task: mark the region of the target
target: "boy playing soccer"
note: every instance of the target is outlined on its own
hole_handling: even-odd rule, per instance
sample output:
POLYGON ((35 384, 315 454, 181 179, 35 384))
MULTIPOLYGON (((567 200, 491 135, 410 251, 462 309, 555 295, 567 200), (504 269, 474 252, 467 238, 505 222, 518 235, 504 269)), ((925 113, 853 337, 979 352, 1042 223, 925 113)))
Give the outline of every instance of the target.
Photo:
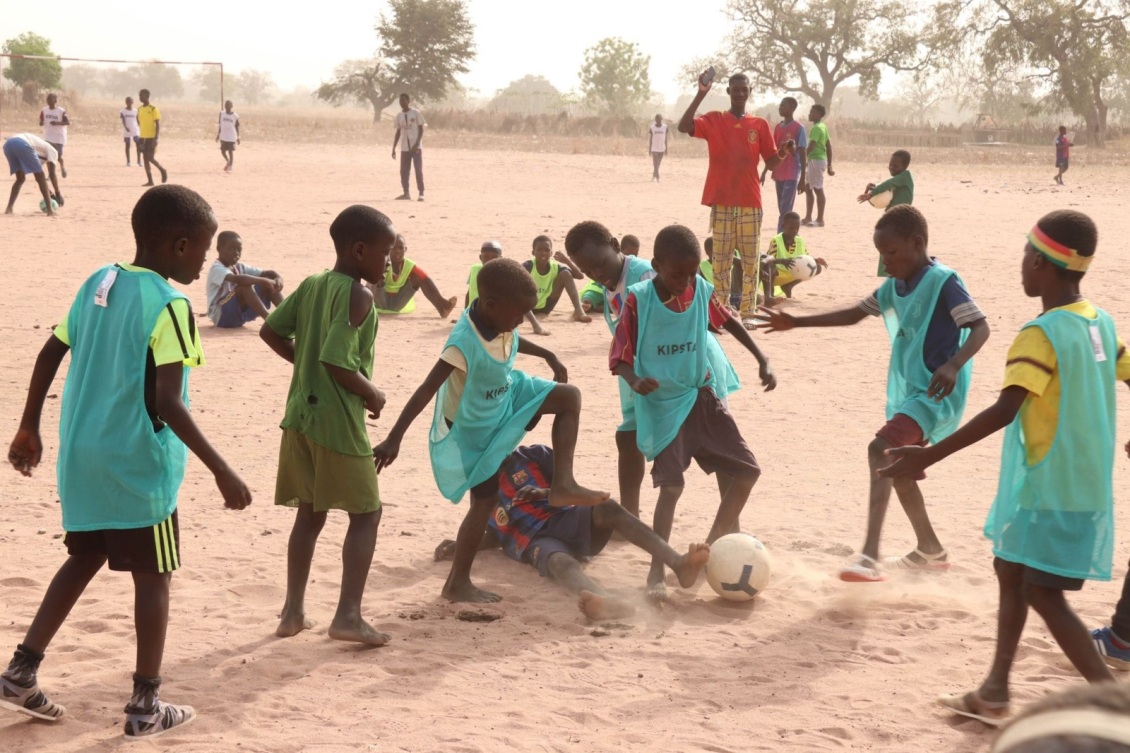
POLYGON ((1084 678, 1093 683, 1114 681, 1085 627, 1066 600, 1063 592, 1081 590, 1085 580, 1110 580, 1114 536, 1112 478, 1116 436, 1115 381, 1130 381, 1130 359, 1109 315, 1082 296, 1079 286, 1095 255, 1098 232, 1089 216, 1063 209, 1043 216, 1029 234, 1020 270, 1025 295, 1041 299, 1042 315, 1025 325, 1009 350, 1003 388, 996 403, 941 443, 929 448, 900 447, 887 451, 896 462, 880 472, 886 477, 915 474, 1006 427, 998 490, 983 531, 992 542, 1000 598, 996 651, 988 675, 977 690, 938 699, 951 711, 997 726, 1007 717, 1010 697, 1009 675, 1030 607, 1041 616, 1061 649, 1084 678))
POLYGON ((159 171, 162 183, 167 183, 168 173, 155 158, 160 128, 160 113, 158 108, 150 103, 150 92, 146 88, 139 91, 139 98, 141 105, 138 109, 138 123, 140 138, 140 143, 147 179, 147 183, 142 186, 154 186, 150 166, 156 166, 159 171))
MULTIPOLYGON (((611 498, 593 506, 553 507, 548 500, 552 483, 553 449, 542 445, 517 448, 500 469, 497 505, 479 547, 479 551, 500 547, 512 559, 537 567, 542 577, 549 577, 580 598, 578 606, 589 619, 596 621, 624 618, 636 612, 629 603, 612 596, 598 583, 585 573, 581 560, 587 560, 603 551, 614 532, 638 547, 664 561, 677 575, 681 586, 691 588, 709 557, 709 545, 692 543, 685 555, 680 555, 641 521, 611 498)), ((455 541, 445 539, 435 550, 436 562, 451 557, 455 549, 455 541)))
POLYGON ((484 264, 478 278, 479 297, 459 318, 436 365, 405 406, 385 441, 373 449, 378 472, 396 460, 403 436, 421 411, 435 398, 434 418, 428 435, 431 463, 437 486, 445 498, 457 504, 469 490, 472 500, 457 536, 451 571, 441 594, 452 602, 496 602, 502 597, 476 587, 470 579, 471 566, 497 500, 499 468, 542 415, 553 414, 554 484, 549 499, 551 506, 594 505, 609 498, 609 493, 589 490, 578 485, 572 473, 582 396, 576 387, 565 384, 567 370, 552 353, 519 337, 516 328, 537 302, 538 288, 526 270, 514 260, 500 258, 484 264), (559 383, 528 375, 513 368, 518 353, 545 359, 559 383))
MULTIPOLYGON (((840 571, 840 579, 851 582, 874 582, 884 580, 879 555, 879 541, 893 482, 877 474, 887 463, 883 453, 892 447, 936 443, 956 430, 964 410, 972 372, 971 360, 989 338, 989 324, 955 272, 928 255, 928 228, 924 216, 911 206, 900 206, 881 215, 872 238, 891 277, 872 295, 853 308, 801 318, 770 309, 763 309, 767 332, 785 331, 799 327, 837 327, 857 324, 869 316, 882 316, 891 339, 892 351, 888 373, 886 422, 869 445, 870 488, 867 532, 862 550, 840 571)), ((894 569, 941 571, 950 569, 949 557, 932 527, 918 483, 925 474, 895 478, 893 486, 917 536, 917 548, 905 556, 887 558, 883 564, 894 569)))
POLYGON ((524 267, 534 280, 538 288, 538 299, 532 314, 543 316, 550 314, 555 308, 563 292, 567 294, 574 307, 573 319, 578 322, 589 323, 591 319, 582 308, 577 291, 575 280, 584 279, 584 275, 569 259, 567 255, 560 252, 554 254, 552 241, 548 236, 540 235, 534 239, 531 252, 534 258, 523 263, 524 267), (563 267, 566 274, 561 274, 563 267))
POLYGON ((41 110, 39 117, 39 124, 43 130, 43 139, 54 147, 58 155, 58 162, 62 177, 66 179, 67 173, 63 156, 65 146, 67 142, 67 128, 70 123, 65 109, 57 106, 57 94, 51 93, 46 96, 47 107, 41 110))
MULTIPOLYGON (((497 241, 491 240, 482 244, 479 256, 479 262, 472 265, 468 279, 468 289, 465 299, 465 309, 469 308, 479 296, 478 289, 478 275, 485 264, 501 257, 503 252, 501 244, 497 241)), ((541 324, 537 317, 531 311, 526 314, 525 319, 531 326, 535 335, 546 336, 550 334, 541 324)))
POLYGON ((421 267, 413 261, 406 258, 407 245, 403 236, 398 234, 389 256, 389 265, 386 270, 382 283, 369 285, 379 314, 394 314, 410 313, 415 311, 414 295, 417 290, 422 290, 425 296, 434 307, 441 318, 446 318, 457 306, 457 297, 445 299, 434 282, 421 267))
POLYGON ((3 151, 11 173, 16 176, 11 191, 5 214, 13 214, 14 205, 28 174, 33 175, 39 187, 46 214, 54 217, 53 198, 61 207, 63 200, 56 176, 55 165, 58 159, 58 155, 53 146, 34 134, 23 133, 11 136, 4 142, 3 151), (51 193, 43 173, 43 163, 46 163, 51 186, 55 192, 51 193))
POLYGON ((125 107, 118 112, 122 124, 125 153, 127 160, 127 167, 131 166, 130 151, 131 140, 135 144, 136 164, 140 167, 142 163, 138 125, 138 113, 133 107, 133 97, 125 97, 125 107))
POLYGON ((168 621, 171 573, 180 567, 177 497, 190 449, 213 474, 228 509, 243 509, 252 501, 248 488, 201 433, 187 407, 187 370, 204 362, 188 299, 168 284, 169 277, 185 286, 198 278, 217 225, 210 207, 198 194, 181 186, 163 186, 144 193, 133 210, 132 225, 137 247, 134 263, 105 266, 85 281, 70 310, 39 353, 19 429, 9 451, 8 461, 26 477, 39 465, 43 449, 39 425, 45 399, 64 356, 72 353, 61 409, 57 480, 68 558, 55 576, 24 639, 0 680, 0 705, 51 722, 64 715, 64 707, 48 699, 38 688, 37 673, 45 651, 94 576, 108 563, 110 569, 133 574, 137 651, 132 696, 125 710, 124 735, 129 739, 155 737, 195 718, 194 709, 159 701, 161 667, 168 621), (89 385, 115 385, 114 389, 89 389, 89 385))
MULTIPOLYGON (((726 379, 710 356, 710 325, 728 331, 757 358, 761 381, 767 391, 775 388, 776 382, 768 361, 741 324, 719 305, 708 282, 698 273, 701 254, 697 238, 690 229, 675 225, 664 228, 656 237, 654 251, 655 277, 630 286, 617 326, 609 358, 610 369, 633 390, 637 447, 647 460, 653 460, 652 477, 660 491, 653 522, 655 533, 669 541, 675 508, 684 488, 684 474, 693 458, 706 473, 724 474, 719 483, 721 501, 706 543, 737 529, 740 514, 761 472, 754 456, 746 444, 731 414, 721 400, 726 379)), ((647 581, 649 597, 660 601, 666 597, 663 561, 654 557, 647 581)))
POLYGON ((266 319, 272 305, 278 306, 282 301, 283 280, 275 270, 264 270, 241 262, 242 238, 233 231, 222 231, 217 238, 218 257, 208 272, 206 287, 209 320, 218 328, 238 328, 258 318, 266 319))
POLYGON ((294 367, 284 419, 274 504, 298 508, 288 545, 286 597, 276 635, 287 638, 316 624, 305 616, 305 594, 315 547, 329 510, 344 510, 350 518, 341 555, 343 570, 338 608, 328 630, 329 638, 380 646, 388 642, 389 636, 374 629, 361 616, 361 603, 375 548, 382 507, 364 418, 378 419, 386 397, 371 381, 378 321, 371 292, 364 283, 382 280, 396 233, 389 219, 376 209, 357 204, 344 209, 329 227, 336 253, 335 268, 308 277, 266 320, 259 333, 266 344, 294 367))
POLYGON ((782 217, 783 231, 774 237, 769 249, 769 253, 762 258, 763 286, 766 292, 766 305, 772 305, 780 297, 792 298, 792 290, 801 282, 817 274, 829 265, 823 258, 810 258, 804 239, 799 235, 801 223, 799 213, 788 211, 782 217), (811 275, 801 277, 797 264, 809 264, 814 265, 815 272, 811 275))
POLYGON ((219 114, 218 129, 216 140, 221 146, 221 154, 226 160, 224 171, 229 173, 233 171, 235 147, 240 143, 240 120, 238 114, 233 112, 233 103, 230 99, 224 102, 224 110, 219 114))
POLYGON ((1060 185, 1064 185, 1063 176, 1069 168, 1069 162, 1070 148, 1075 145, 1070 141, 1066 126, 1061 125, 1058 130, 1058 134, 1055 141, 1056 153, 1056 158, 1055 165, 1057 169, 1057 173, 1054 177, 1055 182, 1060 185))

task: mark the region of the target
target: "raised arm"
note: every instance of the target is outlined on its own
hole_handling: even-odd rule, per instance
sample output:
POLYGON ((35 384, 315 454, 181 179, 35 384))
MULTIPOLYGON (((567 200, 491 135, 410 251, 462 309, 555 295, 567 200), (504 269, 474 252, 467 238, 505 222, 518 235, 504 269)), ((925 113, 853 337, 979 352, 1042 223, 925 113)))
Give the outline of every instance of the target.
POLYGON ((542 358, 550 367, 553 372, 554 380, 560 383, 567 383, 568 379, 567 369, 560 361, 554 353, 545 348, 543 348, 526 339, 519 337, 517 349, 520 354, 542 358))
POLYGON ((64 358, 69 351, 69 346, 52 334, 42 348, 36 360, 26 399, 23 413, 17 433, 10 447, 8 459, 15 469, 25 476, 30 476, 32 471, 40 462, 42 453, 42 444, 40 434, 40 425, 43 406, 51 385, 64 358))
POLYGON ((678 126, 678 130, 683 133, 693 136, 695 135, 694 119, 700 105, 712 87, 703 83, 700 75, 698 82, 698 88, 697 93, 680 119, 678 126))
POLYGON ((576 280, 581 280, 585 279, 583 274, 579 268, 572 262, 566 254, 558 250, 554 255, 554 259, 563 266, 565 266, 571 275, 576 280))
POLYGON ((433 400, 436 394, 455 369, 453 365, 442 360, 438 360, 422 384, 417 389, 406 404, 396 422, 383 442, 374 447, 374 456, 377 472, 390 465, 397 459, 402 438, 416 418, 433 400))

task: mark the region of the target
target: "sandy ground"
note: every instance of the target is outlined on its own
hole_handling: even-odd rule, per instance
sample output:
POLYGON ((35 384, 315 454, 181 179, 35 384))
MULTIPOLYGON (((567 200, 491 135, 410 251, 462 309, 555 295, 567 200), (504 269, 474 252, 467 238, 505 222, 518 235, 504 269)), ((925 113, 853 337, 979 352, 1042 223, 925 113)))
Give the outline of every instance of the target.
MULTIPOLYGON (((765 470, 742 520, 775 554, 772 587, 752 604, 723 604, 702 580, 659 611, 641 603, 647 556, 615 541, 588 572, 641 607, 638 615, 597 638, 566 593, 495 551, 478 557, 475 578, 505 596, 493 624, 464 623, 438 594, 448 566, 430 561, 435 543, 454 534, 464 511, 439 498, 430 476, 423 419, 409 432, 399 462, 380 477, 386 510, 366 602, 366 616, 394 639, 379 651, 335 643, 318 629, 284 641, 272 636, 284 592, 284 554, 293 513, 271 506, 279 429, 290 371, 249 329, 221 334, 202 320, 208 364, 192 376, 193 407, 200 425, 252 487, 256 503, 244 513, 225 512, 208 472, 193 458, 180 502, 184 569, 174 578, 172 617, 164 671, 166 698, 198 707, 195 725, 150 745, 150 749, 271 751, 598 750, 984 751, 991 734, 976 722, 956 722, 933 707, 935 695, 971 688, 987 667, 993 646, 996 590, 981 524, 995 491, 999 436, 936 468, 923 488, 956 565, 945 577, 899 577, 872 587, 842 584, 835 570, 862 540, 867 482, 865 446, 882 421, 888 343, 878 320, 840 331, 808 331, 762 338, 781 380, 776 393, 759 392, 753 358, 724 343, 747 385, 729 403, 765 470)), ((697 204, 706 166, 701 160, 669 160, 662 185, 651 184, 649 158, 427 151, 428 203, 399 203, 397 169, 383 140, 366 150, 249 143, 237 152, 237 173, 226 175, 211 143, 163 141, 160 156, 172 175, 208 197, 223 227, 243 234, 246 261, 281 271, 289 285, 333 263, 328 224, 347 203, 368 202, 389 213, 409 241, 409 255, 427 269, 447 295, 460 295, 481 240, 498 237, 510 255, 524 260, 532 236, 547 232, 559 244, 573 222, 595 217, 618 233, 637 233, 648 250, 658 228, 675 221, 706 231, 707 210, 697 204)), ((931 220, 932 252, 961 271, 995 331, 976 366, 969 415, 994 400, 1011 337, 1040 307, 1018 285, 1023 235, 1040 213, 1076 206, 1097 218, 1104 241, 1085 290, 1129 328, 1130 301, 1120 282, 1130 270, 1115 241, 1129 232, 1124 169, 1089 167, 1068 173, 1069 188, 1053 188, 1050 167, 925 167, 916 172, 918 205, 931 220)), ((141 170, 121 165, 119 141, 75 141, 68 148, 67 206, 56 221, 36 215, 37 198, 25 189, 14 218, 0 218, 4 318, 0 326, 0 428, 13 435, 36 353, 83 279, 99 264, 132 258, 129 214, 143 182, 141 170)), ((122 574, 104 574, 95 580, 48 652, 40 680, 70 714, 54 726, 0 716, 0 738, 10 750, 95 751, 117 749, 133 657, 131 582, 122 574)), ((0 633, 7 648, 17 644, 64 553, 54 486, 58 401, 51 399, 44 418, 45 462, 33 480, 0 473, 0 633)), ((801 287, 795 312, 851 305, 877 285, 870 232, 877 210, 853 202, 863 183, 881 177, 884 165, 842 164, 830 182, 829 227, 806 232, 809 247, 832 262, 830 272, 801 287)), ((556 313, 546 343, 562 357, 586 399, 577 467, 580 481, 615 491, 616 388, 606 369, 608 334, 602 323, 575 324, 556 313)), ((437 356, 450 328, 421 300, 416 315, 381 320, 376 375, 390 402, 370 434, 378 442, 437 356)), ((1015 695, 1022 703, 1079 680, 1033 615, 1014 671, 1015 695)), ((332 516, 315 561, 308 607, 324 627, 336 602, 345 516, 332 516)), ((676 519, 673 542, 679 548, 705 535, 716 504, 715 483, 694 469, 676 519)), ((1092 584, 1071 600, 1089 623, 1103 623, 1116 600, 1129 548, 1119 539, 1114 584, 1092 584)), ((895 504, 885 537, 886 554, 908 551, 911 530, 895 504)), ((187 289, 197 313, 206 310, 203 279, 187 289)), ((1128 462, 1118 461, 1115 486, 1126 488, 1128 462)), ((525 360, 522 368, 548 376, 545 364, 525 360)), ((1122 407, 1119 434, 1130 435, 1130 417, 1122 407)), ((655 495, 647 489, 643 507, 649 516, 655 495)), ((549 442, 547 424, 530 441, 549 442)))

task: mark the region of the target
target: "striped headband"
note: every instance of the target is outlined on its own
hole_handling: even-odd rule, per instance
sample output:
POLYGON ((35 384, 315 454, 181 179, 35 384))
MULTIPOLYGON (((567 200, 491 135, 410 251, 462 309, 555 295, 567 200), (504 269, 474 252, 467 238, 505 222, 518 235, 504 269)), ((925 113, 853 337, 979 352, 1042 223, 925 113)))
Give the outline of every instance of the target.
POLYGON ((991 753, 1006 753, 1030 741, 1055 736, 1076 735, 1128 745, 1130 745, 1130 719, 1123 713, 1102 709, 1070 709, 1043 713, 1024 718, 1007 727, 997 739, 991 753))
POLYGON ((1077 251, 1066 246, 1053 239, 1037 226, 1034 226, 1027 237, 1029 243, 1056 266, 1072 271, 1086 272, 1093 260, 1093 256, 1080 256, 1077 251))

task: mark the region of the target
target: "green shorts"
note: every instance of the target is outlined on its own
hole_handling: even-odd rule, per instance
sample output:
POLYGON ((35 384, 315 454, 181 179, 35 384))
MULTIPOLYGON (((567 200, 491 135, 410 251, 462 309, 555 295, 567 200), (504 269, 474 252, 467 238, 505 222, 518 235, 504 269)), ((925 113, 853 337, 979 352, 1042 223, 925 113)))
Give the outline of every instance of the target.
POLYGON ((275 505, 296 507, 300 504, 312 504, 315 511, 340 510, 350 513, 362 514, 376 511, 381 507, 375 466, 372 456, 353 456, 341 454, 317 444, 298 431, 284 429, 281 443, 275 497, 275 505))

